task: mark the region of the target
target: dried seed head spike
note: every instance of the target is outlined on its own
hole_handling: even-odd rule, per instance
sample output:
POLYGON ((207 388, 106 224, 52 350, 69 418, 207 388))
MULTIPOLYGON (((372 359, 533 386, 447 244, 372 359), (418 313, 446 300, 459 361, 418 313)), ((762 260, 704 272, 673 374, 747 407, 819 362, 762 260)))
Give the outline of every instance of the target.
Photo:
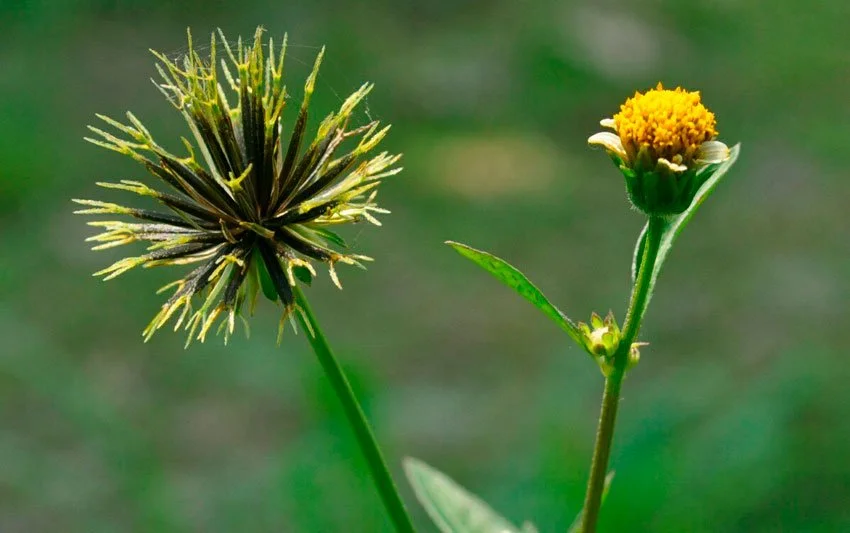
POLYGON ((374 87, 364 82, 318 125, 309 125, 308 111, 326 49, 321 49, 304 84, 300 105, 285 126, 283 113, 288 95, 284 82, 285 35, 278 49, 270 38, 265 44, 263 28, 257 28, 252 40, 229 41, 220 29, 210 37, 209 56, 203 58, 187 30, 188 50, 176 60, 154 51, 159 79, 152 82, 185 119, 191 135, 183 139, 183 155, 169 153, 137 116, 128 111, 123 122, 97 114, 105 129, 90 126, 92 144, 129 156, 141 164, 155 179, 97 183, 105 189, 147 197, 165 208, 163 212, 96 200, 73 200, 82 206, 76 213, 89 216, 116 215, 138 218, 140 223, 96 220, 90 223, 101 231, 87 240, 98 250, 145 242, 147 254, 123 258, 95 274, 109 280, 137 267, 194 264, 195 268, 158 292, 174 291, 142 333, 146 340, 173 319, 175 328, 187 330, 187 346, 194 338, 203 341, 215 325, 226 341, 234 332, 238 316, 244 323, 243 308, 252 314, 260 289, 270 278, 283 307, 280 334, 287 319, 294 323, 293 312, 304 313, 293 303, 292 288, 298 281, 294 269, 303 267, 315 277, 313 262, 327 263, 333 284, 342 287, 334 265, 341 263, 362 267, 365 256, 341 253, 345 243, 330 227, 363 219, 380 226, 375 215, 389 213, 375 204, 375 189, 382 180, 400 171, 396 164, 400 156, 383 153, 369 157, 391 129, 372 120, 357 125, 353 114, 374 87), (345 152, 341 148, 345 139, 355 139, 345 152), (281 131, 293 130, 290 139, 281 138, 281 131), (154 185, 158 181, 171 191, 166 192, 154 185))
MULTIPOLYGON (((125 123, 102 117, 114 133, 91 127, 93 144, 131 157, 172 190, 167 193, 148 187, 123 183, 105 188, 150 197, 168 209, 165 213, 132 208, 106 202, 82 200, 81 215, 124 215, 143 220, 143 225, 108 221, 93 239, 97 248, 110 248, 141 241, 148 243, 146 254, 122 259, 97 273, 109 280, 133 268, 196 263, 195 268, 167 287, 175 289, 142 333, 147 341, 182 309, 174 327, 186 330, 186 348, 195 338, 203 343, 214 326, 228 343, 246 301, 255 302, 261 288, 268 298, 283 305, 277 336, 280 343, 287 318, 297 334, 296 308, 311 334, 316 333, 295 298, 306 307, 296 279, 306 279, 304 269, 315 275, 311 261, 327 263, 333 283, 341 288, 334 263, 359 264, 353 255, 342 255, 336 248, 348 248, 327 226, 367 218, 378 223, 368 212, 376 207, 368 194, 387 171, 386 155, 379 155, 371 165, 368 154, 382 139, 387 130, 375 134, 377 125, 351 129, 353 111, 374 86, 365 83, 320 125, 312 138, 308 110, 325 49, 321 49, 304 86, 304 95, 292 125, 283 126, 283 108, 288 95, 282 80, 286 39, 277 58, 272 39, 265 54, 262 27, 258 27, 252 40, 238 39, 234 47, 219 29, 224 52, 217 52, 217 36, 212 34, 208 60, 199 54, 187 29, 188 50, 181 58, 171 59, 154 51, 162 81, 154 83, 183 118, 191 134, 180 154, 167 151, 137 117, 128 112, 125 123), (226 84, 217 81, 222 73, 233 97, 229 102, 226 84), (280 132, 292 130, 287 143, 280 132), (343 145, 356 147, 344 154, 343 145), (191 303, 201 299, 196 311, 191 303)), ((376 470, 380 460, 371 462, 380 489, 387 470, 376 470)), ((343 400, 357 405, 349 390, 343 400)), ((353 422, 369 431, 365 419, 353 422)))

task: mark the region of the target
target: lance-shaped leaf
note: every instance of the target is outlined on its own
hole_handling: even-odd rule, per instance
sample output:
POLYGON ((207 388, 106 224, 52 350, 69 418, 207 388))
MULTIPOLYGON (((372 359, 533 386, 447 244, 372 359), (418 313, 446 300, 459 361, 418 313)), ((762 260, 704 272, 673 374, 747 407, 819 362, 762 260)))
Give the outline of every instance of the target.
POLYGON ((516 533, 534 531, 534 526, 527 522, 521 530, 498 514, 483 501, 467 491, 447 476, 419 460, 409 457, 404 459, 404 467, 407 477, 413 488, 417 498, 434 522, 441 533, 516 533))
POLYGON ((458 253, 476 263, 505 284, 512 288, 555 322, 577 343, 582 347, 581 335, 577 327, 569 318, 550 302, 536 286, 520 271, 505 261, 493 255, 454 241, 445 242, 455 249, 458 253))
MULTIPOLYGON (((662 266, 672 247, 674 241, 692 218, 699 207, 714 191, 716 187, 728 171, 736 161, 740 151, 740 143, 730 149, 729 158, 718 166, 710 178, 701 186, 687 210, 664 221, 658 252, 652 268, 652 274, 649 286, 649 296, 644 300, 644 309, 636 310, 641 317, 647 306, 662 266)), ((632 272, 633 283, 637 277, 643 255, 648 225, 642 231, 637 242, 633 259, 632 272)))

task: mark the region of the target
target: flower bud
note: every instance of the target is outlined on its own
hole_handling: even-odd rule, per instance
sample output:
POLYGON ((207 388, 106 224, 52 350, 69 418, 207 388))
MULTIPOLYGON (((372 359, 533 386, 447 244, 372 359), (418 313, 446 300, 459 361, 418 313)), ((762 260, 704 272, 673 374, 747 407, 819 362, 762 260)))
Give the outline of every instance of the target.
POLYGON ((628 361, 626 366, 626 370, 633 368, 638 363, 640 359, 639 347, 649 345, 645 342, 634 342, 630 347, 628 357, 628 361))
POLYGON ((611 357, 616 353, 620 343, 620 330, 611 311, 604 320, 595 312, 591 315, 590 325, 583 322, 578 323, 579 330, 582 335, 582 341, 586 350, 592 355, 597 358, 601 357, 607 359, 611 357))

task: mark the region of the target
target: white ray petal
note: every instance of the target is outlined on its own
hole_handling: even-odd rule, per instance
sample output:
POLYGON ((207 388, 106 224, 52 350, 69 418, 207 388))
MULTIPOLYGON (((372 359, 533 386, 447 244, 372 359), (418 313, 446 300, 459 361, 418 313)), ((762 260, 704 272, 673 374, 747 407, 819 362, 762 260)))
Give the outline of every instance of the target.
POLYGON ((730 154, 729 149, 725 144, 719 141, 706 141, 700 145, 696 155, 696 161, 700 164, 717 164, 722 162, 729 158, 730 154))
POLYGON ((674 163, 664 158, 659 158, 657 162, 660 165, 662 165, 674 172, 679 173, 683 172, 687 170, 687 166, 679 164, 674 163))
POLYGON ((588 144, 595 146, 599 146, 603 148, 607 151, 615 154, 622 159, 626 159, 627 155, 619 136, 611 132, 600 132, 591 136, 588 140, 588 144))

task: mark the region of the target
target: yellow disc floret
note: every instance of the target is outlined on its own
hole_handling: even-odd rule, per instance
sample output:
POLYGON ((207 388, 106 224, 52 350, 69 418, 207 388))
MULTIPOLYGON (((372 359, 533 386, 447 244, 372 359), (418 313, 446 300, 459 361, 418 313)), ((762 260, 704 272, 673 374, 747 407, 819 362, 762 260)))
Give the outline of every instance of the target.
POLYGON ((630 159, 634 158, 641 149, 648 150, 651 159, 663 158, 672 163, 688 165, 701 144, 717 136, 715 115, 702 104, 699 91, 689 92, 679 87, 674 90, 666 90, 660 82, 656 88, 643 93, 637 92, 620 107, 620 112, 613 117, 615 128, 630 159))

